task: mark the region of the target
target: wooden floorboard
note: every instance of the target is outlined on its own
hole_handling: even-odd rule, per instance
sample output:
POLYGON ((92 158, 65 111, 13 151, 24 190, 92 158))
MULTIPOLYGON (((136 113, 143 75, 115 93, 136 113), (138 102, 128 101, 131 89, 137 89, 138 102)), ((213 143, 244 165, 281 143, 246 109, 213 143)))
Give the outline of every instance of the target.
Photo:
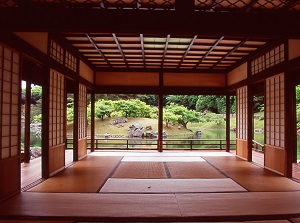
MULTIPOLYGON (((159 153, 154 151, 142 153, 121 151, 117 153, 106 151, 105 153, 95 152, 39 185, 41 190, 27 192, 23 192, 8 200, 0 203, 0 222, 16 223, 21 222, 79 222, 106 222, 110 221, 141 222, 157 221, 162 222, 220 222, 285 223, 289 222, 300 223, 300 184, 296 182, 264 169, 258 166, 240 159, 229 153, 219 152, 167 152, 159 153), (248 190, 241 192, 237 190, 224 192, 211 192, 205 191, 201 193, 194 191, 188 193, 180 191, 167 191, 163 193, 144 194, 135 192, 129 193, 98 193, 97 187, 105 185, 117 173, 130 183, 130 180, 143 178, 151 180, 149 176, 162 176, 161 180, 177 179, 184 180, 194 179, 217 180, 231 180, 248 190), (165 159, 159 158, 162 162, 139 162, 135 157, 134 162, 121 162, 124 156, 137 157, 144 155, 148 157, 189 157, 198 156, 205 160, 197 163, 186 162, 165 162, 171 158, 165 159)), ((222 186, 222 183, 215 183, 211 186, 222 186)))

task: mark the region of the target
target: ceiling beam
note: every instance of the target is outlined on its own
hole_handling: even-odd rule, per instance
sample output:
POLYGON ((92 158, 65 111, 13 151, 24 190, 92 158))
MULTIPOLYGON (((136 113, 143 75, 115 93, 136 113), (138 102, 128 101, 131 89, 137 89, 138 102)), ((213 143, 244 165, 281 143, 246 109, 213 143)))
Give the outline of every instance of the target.
POLYGON ((245 12, 248 13, 252 10, 253 6, 259 1, 257 0, 251 0, 251 1, 245 8, 245 12))
POLYGON ((101 56, 105 61, 109 66, 110 64, 110 63, 102 52, 98 47, 93 40, 89 35, 90 34, 86 33, 86 37, 88 38, 90 42, 101 56))
POLYGON ((115 43, 116 43, 121 55, 122 55, 122 57, 127 67, 128 67, 128 64, 124 54, 120 45, 117 37, 115 33, 112 33, 115 43))
POLYGON ((162 67, 163 67, 165 58, 167 51, 170 38, 170 37, 169 33, 167 36, 165 45, 162 59, 161 66, 162 67))
POLYGON ((300 11, 279 11, 272 10, 259 13, 238 13, 230 12, 226 13, 218 12, 193 12, 189 13, 184 16, 171 10, 103 10, 80 8, 81 9, 49 8, 46 10, 42 10, 18 7, 10 8, 1 7, 0 10, 0 22, 1 32, 9 31, 14 32, 14 31, 57 32, 81 32, 90 33, 95 32, 108 33, 115 33, 158 34, 162 35, 173 34, 183 35, 187 36, 192 35, 223 36, 271 38, 300 38, 300 29, 294 28, 299 26, 300 16, 300 11), (136 21, 142 21, 138 27, 136 21))
POLYGON ((185 59, 187 55, 194 43, 198 36, 196 34, 193 39, 191 41, 186 51, 185 52, 185 53, 181 59, 179 64, 178 67, 179 68, 180 67, 182 63, 185 59))
POLYGON ((144 43, 144 39, 143 34, 140 34, 141 47, 143 60, 144 67, 145 69, 145 54, 144 43))
POLYGON ((230 51, 219 60, 216 62, 212 68, 213 68, 215 67, 228 57, 240 47, 249 39, 247 37, 246 39, 242 41, 237 45, 230 51))
POLYGON ((282 10, 289 10, 289 8, 291 8, 294 4, 298 2, 298 0, 289 0, 288 4, 287 2, 285 6, 280 9, 282 10))
POLYGON ((206 58, 214 49, 224 38, 224 36, 221 37, 221 38, 217 40, 214 44, 199 61, 196 65, 195 68, 199 66, 206 58))

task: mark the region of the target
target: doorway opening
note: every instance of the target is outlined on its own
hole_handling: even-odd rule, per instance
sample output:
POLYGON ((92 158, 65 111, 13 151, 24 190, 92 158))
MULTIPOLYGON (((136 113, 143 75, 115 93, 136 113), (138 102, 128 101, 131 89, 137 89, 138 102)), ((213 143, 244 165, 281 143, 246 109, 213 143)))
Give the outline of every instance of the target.
POLYGON ((38 180, 42 178, 42 87, 38 85, 33 84, 28 81, 22 81, 22 97, 21 110, 22 114, 21 133, 21 155, 22 159, 21 168, 21 189, 33 183, 38 180))

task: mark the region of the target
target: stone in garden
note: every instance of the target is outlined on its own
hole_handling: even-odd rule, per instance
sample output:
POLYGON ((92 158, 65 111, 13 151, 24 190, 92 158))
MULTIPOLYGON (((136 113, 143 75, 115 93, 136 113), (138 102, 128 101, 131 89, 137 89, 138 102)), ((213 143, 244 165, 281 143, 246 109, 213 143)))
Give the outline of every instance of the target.
POLYGON ((148 130, 152 130, 152 126, 146 126, 147 131, 148 130))
POLYGON ((128 119, 126 118, 118 118, 117 121, 117 123, 127 123, 128 121, 128 119))

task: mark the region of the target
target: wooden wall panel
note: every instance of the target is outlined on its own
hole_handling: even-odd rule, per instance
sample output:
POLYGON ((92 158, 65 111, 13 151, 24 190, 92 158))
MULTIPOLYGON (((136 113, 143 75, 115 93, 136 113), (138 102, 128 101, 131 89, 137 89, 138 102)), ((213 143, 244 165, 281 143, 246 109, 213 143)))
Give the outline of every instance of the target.
POLYGON ((48 51, 48 33, 28 32, 15 32, 14 34, 16 35, 34 47, 42 52, 47 55, 48 51))
POLYGON ((266 140, 265 145, 265 167, 278 173, 284 174, 285 168, 286 157, 285 138, 285 117, 284 84, 284 74, 283 73, 266 79, 266 83, 265 110, 265 136, 266 140))
POLYGON ((79 75, 91 83, 94 83, 94 71, 85 64, 84 62, 80 61, 79 68, 79 75))
POLYGON ((240 139, 236 139, 236 155, 244 159, 248 160, 249 156, 248 158, 248 141, 246 140, 240 139))
POLYGON ((300 40, 296 39, 290 39, 288 42, 289 54, 288 59, 291 60, 297 57, 300 57, 300 40))
POLYGON ((50 175, 54 173, 56 171, 64 167, 65 165, 65 144, 63 144, 49 148, 49 171, 50 175))
POLYGON ((19 192, 20 190, 20 121, 20 89, 21 85, 20 74, 20 56, 18 52, 5 46, 0 43, 0 183, 1 187, 0 192, 0 201, 19 192))
POLYGON ((213 74, 193 73, 164 73, 163 77, 164 79, 164 86, 177 86, 196 87, 200 86, 205 87, 222 87, 226 86, 226 75, 224 74, 213 74))
POLYGON ((243 158, 248 159, 248 148, 247 144, 248 140, 248 88, 249 87, 245 86, 238 89, 237 88, 236 106, 237 104, 236 124, 237 138, 237 142, 236 151, 237 155, 243 158))
POLYGON ((247 77, 247 63, 245 63, 230 72, 227 75, 227 85, 229 86, 239 82, 246 79, 247 77))
POLYGON ((265 146, 265 167, 268 169, 278 173, 284 175, 285 171, 286 153, 284 149, 284 148, 274 146, 266 145, 265 146))
POLYGON ((78 159, 80 159, 86 156, 87 152, 87 138, 81 138, 83 139, 79 139, 78 144, 78 159))
POLYGON ((61 74, 54 70, 50 70, 50 84, 49 88, 50 92, 49 97, 49 149, 48 153, 49 155, 49 174, 50 174, 62 168, 65 164, 64 155, 65 157, 65 137, 64 133, 65 117, 65 77, 61 74))
POLYGON ((14 157, 2 160, 0 160, 0 176, 1 184, 0 189, 1 187, 0 194, 0 201, 4 200, 14 195, 20 191, 20 178, 21 180, 20 171, 20 159, 18 155, 14 157))
POLYGON ((97 72, 96 75, 96 85, 103 86, 154 86, 159 86, 159 75, 158 73, 134 72, 97 72))

